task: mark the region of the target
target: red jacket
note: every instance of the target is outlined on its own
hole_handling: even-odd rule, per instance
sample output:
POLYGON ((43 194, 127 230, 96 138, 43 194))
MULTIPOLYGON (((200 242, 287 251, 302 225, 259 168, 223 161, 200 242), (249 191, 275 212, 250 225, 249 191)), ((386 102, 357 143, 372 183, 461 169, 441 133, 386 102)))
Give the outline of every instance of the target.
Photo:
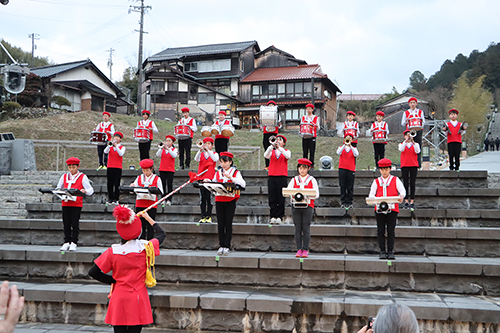
POLYGON ((288 176, 288 160, 284 155, 282 152, 279 157, 280 158, 276 158, 276 149, 273 149, 270 159, 270 162, 268 172, 268 176, 288 176))
MULTIPOLYGON (((375 181, 376 182, 378 187, 377 188, 376 197, 393 196, 399 196, 399 191, 398 193, 396 182, 397 178, 395 176, 389 175, 388 179, 386 183, 386 192, 384 195, 384 189, 382 177, 377 178, 375 181)), ((398 212, 399 214, 399 204, 395 202, 393 210, 392 211, 398 212)), ((377 204, 374 209, 377 210, 377 204)))
POLYGON ((348 153, 344 148, 342 151, 339 158, 339 169, 344 169, 352 171, 355 171, 356 165, 356 159, 353 153, 353 149, 351 148, 348 153))

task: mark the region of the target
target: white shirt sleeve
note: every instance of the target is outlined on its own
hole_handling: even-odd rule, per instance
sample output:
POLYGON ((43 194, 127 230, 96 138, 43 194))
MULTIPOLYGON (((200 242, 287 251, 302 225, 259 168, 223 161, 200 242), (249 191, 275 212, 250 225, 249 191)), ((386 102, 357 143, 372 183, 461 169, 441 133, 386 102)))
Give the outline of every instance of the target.
POLYGON ((211 157, 212 161, 217 162, 218 160, 218 153, 217 153, 212 150, 208 151, 209 156, 211 157))
POLYGON ((197 131, 197 127, 196 122, 193 118, 193 125, 190 126, 191 130, 194 132, 195 132, 197 131))
POLYGON ((398 145, 398 150, 401 152, 403 152, 405 148, 406 142, 407 141, 400 143, 398 145))
POLYGON ((355 147, 350 148, 352 149, 354 157, 358 157, 359 156, 359 152, 357 148, 355 147))
POLYGON ((106 148, 104 150, 104 154, 108 154, 110 150, 111 146, 106 145, 106 148))
POLYGON ((94 190, 89 181, 88 177, 85 175, 83 175, 82 184, 86 192, 86 195, 89 196, 93 194, 94 192, 94 190))
POLYGON ((111 136, 113 136, 115 132, 114 124, 111 124, 110 131, 111 136))
POLYGON ((389 127, 389 126, 386 122, 386 134, 387 136, 390 134, 389 127))
POLYGON ((406 126, 406 111, 404 111, 402 117, 401 124, 402 126, 406 126))
POLYGON ((161 195, 165 195, 165 193, 163 193, 163 185, 160 177, 158 176, 157 176, 158 178, 157 183, 157 187, 160 191, 163 194, 161 195))
POLYGON ((64 173, 60 178, 56 187, 57 188, 62 189, 64 184, 64 173))
POLYGON ((195 160, 196 162, 200 162, 201 158, 201 152, 202 154, 201 150, 198 150, 198 151, 195 156, 195 160))
POLYGON ((232 181, 236 184, 240 185, 242 187, 246 187, 246 182, 243 178, 241 174, 242 173, 238 171, 235 177, 234 175, 232 181))
POLYGON ((279 148, 280 151, 286 159, 290 159, 291 157, 291 151, 287 149, 285 149, 282 147, 279 148))
POLYGON ((158 133, 158 131, 157 127, 153 121, 151 121, 152 123, 152 129, 154 133, 158 133))
POLYGON ((126 149, 125 146, 122 145, 121 147, 117 148, 118 147, 113 147, 114 150, 117 151, 117 152, 119 156, 123 156, 125 152, 126 149))
POLYGON ((295 177, 292 177, 292 178, 288 184, 287 188, 289 189, 293 189, 294 187, 294 181, 295 177))
POLYGON ((425 122, 425 115, 423 110, 421 110, 422 112, 422 117, 421 115, 422 123, 422 128, 424 126, 425 122))
POLYGON ((139 177, 142 177, 140 175, 139 176, 138 175, 132 184, 132 186, 136 187, 140 186, 138 184, 139 177))
POLYGON ((268 147, 264 153, 264 157, 268 159, 271 158, 272 154, 272 153, 273 148, 271 144, 269 147, 268 145, 268 147))
POLYGON ((404 186, 401 180, 397 177, 395 177, 396 179, 396 185, 399 195, 404 198, 406 195, 406 191, 404 186))
POLYGON ((162 155, 162 152, 163 148, 158 148, 157 153, 156 151, 156 156, 159 157, 163 156, 162 155))
POLYGON ((378 187, 376 179, 372 182, 372 183, 369 194, 369 197, 372 198, 376 197, 376 195, 377 187, 378 187))
POLYGON ((178 154, 178 150, 174 147, 170 148, 172 149, 168 149, 168 151, 172 158, 176 158, 178 154))
POLYGON ((415 153, 419 154, 420 152, 420 148, 419 144, 415 142, 414 145, 415 153))
POLYGON ((343 145, 338 148, 336 153, 338 154, 336 155, 341 155, 343 148, 344 150, 344 145, 343 145))
POLYGON ((343 123, 340 130, 338 134, 338 137, 343 138, 344 136, 345 123, 343 123))

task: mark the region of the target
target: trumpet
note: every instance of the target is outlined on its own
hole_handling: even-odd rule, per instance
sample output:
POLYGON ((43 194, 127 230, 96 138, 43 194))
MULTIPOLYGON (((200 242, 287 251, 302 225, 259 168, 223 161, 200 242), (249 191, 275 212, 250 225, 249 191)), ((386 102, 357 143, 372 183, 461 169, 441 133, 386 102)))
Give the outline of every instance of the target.
POLYGON ((158 148, 163 148, 164 144, 161 140, 158 144, 158 148))
POLYGON ((273 135, 274 136, 270 136, 269 138, 269 142, 271 145, 275 145, 277 142, 277 137, 273 135))
POLYGON ((198 148, 202 149, 204 145, 203 140, 199 139, 198 139, 196 143, 196 144, 198 147, 198 148))
POLYGON ((351 139, 348 137, 344 139, 344 144, 346 145, 350 145, 351 143, 351 139))
POLYGON ((411 129, 409 135, 411 135, 409 136, 413 138, 417 135, 417 131, 415 129, 411 129))
POLYGON ((113 144, 113 142, 112 141, 108 141, 107 144, 108 146, 112 146, 113 144))

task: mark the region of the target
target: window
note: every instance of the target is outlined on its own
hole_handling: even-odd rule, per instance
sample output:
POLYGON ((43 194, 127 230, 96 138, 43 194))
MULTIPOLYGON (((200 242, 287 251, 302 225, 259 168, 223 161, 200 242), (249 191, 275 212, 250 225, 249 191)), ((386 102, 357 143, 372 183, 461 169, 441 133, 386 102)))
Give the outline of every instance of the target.
POLYGON ((307 82, 304 82, 303 90, 304 92, 304 96, 311 96, 311 83, 307 82))
POLYGON ((150 93, 152 94, 156 94, 160 93, 164 94, 165 90, 165 82, 163 81, 152 81, 151 84, 150 89, 150 93))
POLYGON ((286 86, 286 97, 294 97, 294 83, 287 83, 286 86))
POLYGON ((196 100, 197 98, 197 86, 193 85, 189 85, 189 92, 188 99, 191 100, 196 100))
POLYGON ((201 104, 214 104, 215 102, 215 93, 199 93, 198 96, 198 103, 201 104))
POLYGON ((240 60, 240 71, 243 72, 244 72, 244 61, 242 60, 240 60))
POLYGON ((185 72, 194 72, 198 71, 198 63, 196 62, 192 62, 190 63, 186 63, 185 66, 185 72))
POLYGON ((231 59, 222 59, 224 60, 220 60, 202 61, 198 62, 198 72, 209 72, 226 71, 230 71, 231 69, 231 59))
POLYGON ((171 91, 178 91, 178 81, 168 81, 168 86, 167 84, 168 89, 166 90, 171 91))
POLYGON ((286 120, 292 120, 292 110, 286 110, 286 117, 285 115, 286 120))
POLYGON ((229 94, 230 92, 231 84, 230 80, 226 79, 215 79, 213 80, 207 80, 205 83, 206 85, 211 87, 219 92, 229 94))
POLYGON ((269 84, 268 89, 269 95, 269 99, 275 99, 277 96, 277 85, 275 84, 269 84))
POLYGON ((286 85, 283 83, 284 84, 280 84, 276 85, 278 86, 278 98, 284 98, 285 96, 285 89, 286 85))
POLYGON ((297 97, 301 97, 303 94, 303 84, 302 82, 298 82, 294 84, 294 88, 295 92, 294 96, 297 97))
POLYGON ((253 96, 257 96, 261 95, 261 86, 259 85, 254 85, 252 88, 252 94, 253 96))

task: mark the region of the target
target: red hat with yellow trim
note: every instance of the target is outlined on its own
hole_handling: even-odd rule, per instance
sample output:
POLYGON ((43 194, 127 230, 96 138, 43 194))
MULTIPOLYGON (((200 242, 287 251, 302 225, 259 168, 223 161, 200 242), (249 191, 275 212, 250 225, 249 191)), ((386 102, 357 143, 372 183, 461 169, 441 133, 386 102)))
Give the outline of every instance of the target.
POLYGON ((378 161, 378 167, 380 168, 391 167, 392 163, 392 161, 391 160, 387 158, 383 158, 378 161))
POLYGON ((124 240, 130 240, 135 239, 140 236, 142 228, 142 224, 140 219, 131 209, 124 205, 117 205, 113 210, 113 215, 117 221, 116 226, 117 231, 124 240))
POLYGON ((175 137, 171 135, 167 135, 165 138, 165 139, 169 139, 170 138, 174 143, 176 140, 176 138, 175 137))
POLYGON ((298 164, 301 165, 306 165, 310 167, 311 165, 312 167, 312 163, 309 159, 305 158, 301 158, 299 159, 298 160, 298 164))
POLYGON ((144 159, 139 162, 141 168, 144 169, 152 168, 154 165, 154 161, 151 159, 144 159))
POLYGON ((81 160, 76 157, 71 157, 66 160, 67 165, 79 165, 81 160))

